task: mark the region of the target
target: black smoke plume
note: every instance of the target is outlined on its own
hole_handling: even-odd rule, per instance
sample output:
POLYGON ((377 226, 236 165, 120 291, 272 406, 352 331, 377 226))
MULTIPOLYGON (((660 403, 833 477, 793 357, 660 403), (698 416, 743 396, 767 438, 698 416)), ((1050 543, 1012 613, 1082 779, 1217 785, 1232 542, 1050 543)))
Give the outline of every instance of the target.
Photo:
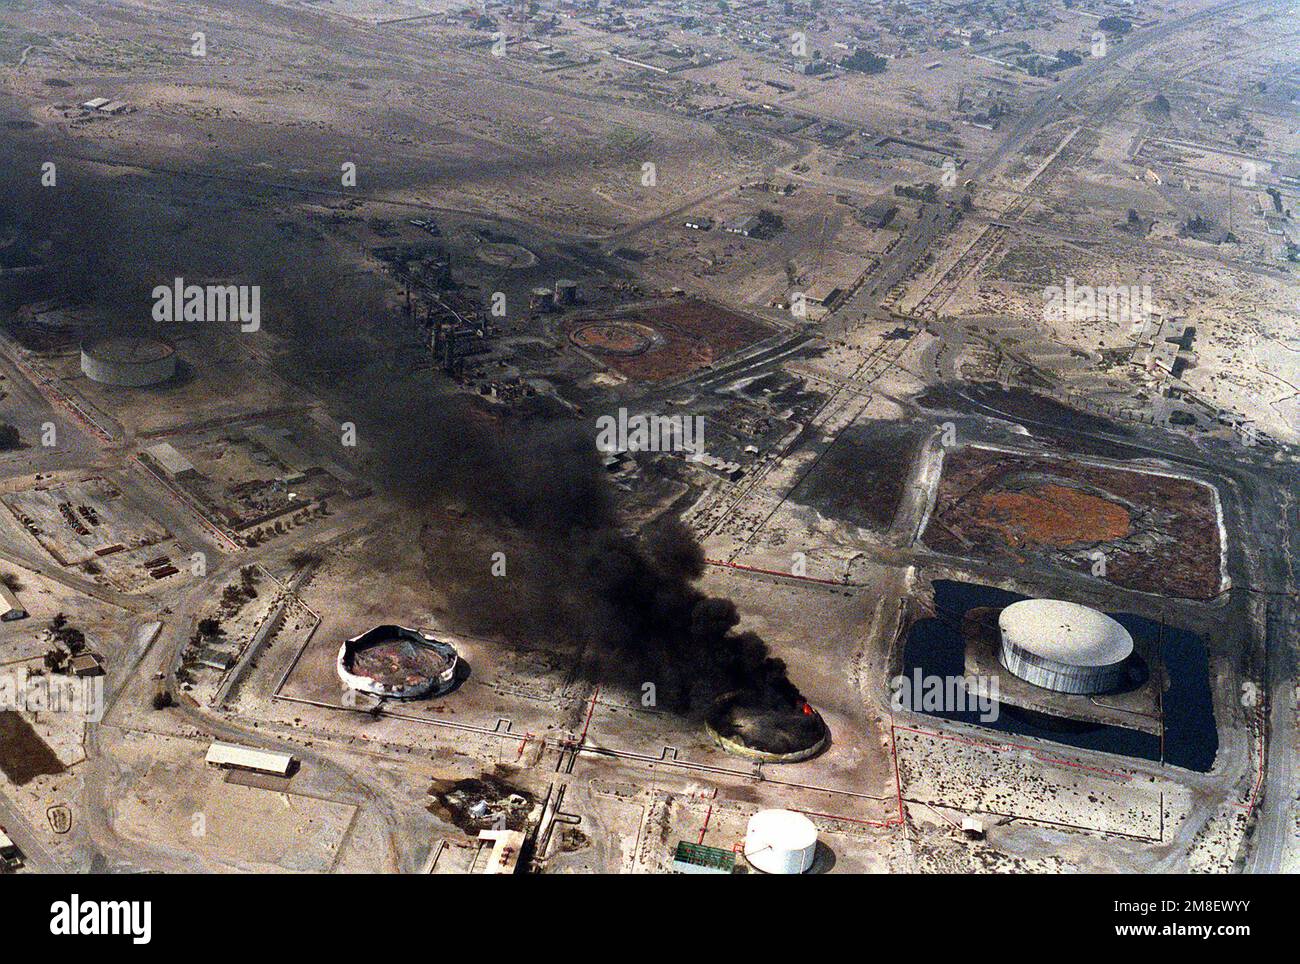
POLYGON ((0 215, 0 244, 22 243, 48 264, 46 297, 60 296, 94 307, 118 330, 157 331, 149 316, 150 290, 175 278, 232 278, 263 285, 264 326, 285 341, 278 372, 289 381, 308 384, 356 423, 375 455, 369 469, 376 483, 404 500, 422 534, 431 577, 448 598, 453 623, 522 644, 565 638, 597 649, 601 676, 631 685, 655 684, 658 705, 698 717, 719 697, 738 692, 740 704, 789 711, 804 705, 783 664, 753 632, 738 632, 739 616, 732 601, 708 597, 695 586, 705 569, 701 549, 686 529, 675 521, 651 525, 640 537, 626 532, 588 427, 540 402, 511 416, 488 410, 428 373, 427 361, 410 375, 422 338, 393 306, 392 289, 376 278, 342 270, 323 240, 295 226, 299 213, 274 196, 250 208, 246 196, 221 198, 218 187, 198 179, 133 174, 107 180, 89 169, 65 169, 59 189, 37 187, 38 152, 9 145, 0 162, 6 201, 0 215), (485 557, 498 546, 507 554, 509 576, 492 578, 485 557))

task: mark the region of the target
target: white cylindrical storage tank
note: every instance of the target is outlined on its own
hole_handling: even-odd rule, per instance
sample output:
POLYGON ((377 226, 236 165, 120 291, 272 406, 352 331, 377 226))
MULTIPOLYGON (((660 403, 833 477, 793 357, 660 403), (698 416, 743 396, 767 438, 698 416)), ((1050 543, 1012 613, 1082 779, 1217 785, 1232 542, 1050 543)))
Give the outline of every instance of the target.
POLYGON ((81 347, 81 371, 91 380, 101 384, 123 387, 147 387, 167 381, 176 374, 176 353, 174 345, 164 338, 153 336, 114 336, 86 340, 81 347))
POLYGON ((775 874, 802 874, 812 866, 817 845, 817 831, 815 825, 803 814, 787 810, 771 809, 758 812, 749 820, 743 853, 750 865, 761 872, 775 874))
POLYGON ((1003 609, 998 620, 1001 640, 1000 659, 1003 666, 1016 676, 1042 688, 1069 694, 1097 694, 1120 688, 1128 679, 1128 660, 1134 649, 1133 639, 1124 627, 1106 614, 1082 605, 1057 600, 1035 599, 1015 603, 1003 609))

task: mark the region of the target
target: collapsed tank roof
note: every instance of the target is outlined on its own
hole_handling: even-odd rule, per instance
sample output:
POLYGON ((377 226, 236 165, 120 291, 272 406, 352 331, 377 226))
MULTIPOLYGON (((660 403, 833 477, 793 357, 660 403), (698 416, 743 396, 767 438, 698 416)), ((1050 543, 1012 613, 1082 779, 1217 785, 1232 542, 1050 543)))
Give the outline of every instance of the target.
POLYGON ((411 698, 444 692, 453 685, 459 657, 455 647, 428 634, 396 625, 381 625, 347 641, 341 646, 337 661, 338 675, 349 687, 378 695, 411 698))

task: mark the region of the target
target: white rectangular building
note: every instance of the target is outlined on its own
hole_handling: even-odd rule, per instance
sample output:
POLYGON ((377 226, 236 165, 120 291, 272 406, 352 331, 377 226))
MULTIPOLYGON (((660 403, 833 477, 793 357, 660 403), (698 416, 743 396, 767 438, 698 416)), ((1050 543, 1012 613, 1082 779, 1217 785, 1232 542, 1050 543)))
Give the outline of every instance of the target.
POLYGON ((505 829, 498 830, 484 829, 479 832, 479 839, 493 844, 484 873, 488 875, 508 875, 516 872, 526 836, 522 831, 505 829))
POLYGON ((0 621, 12 621, 27 618, 28 614, 24 607, 15 594, 8 586, 0 581, 0 621))
POLYGON ((239 769, 282 776, 288 776, 295 766, 296 760, 291 754, 260 749, 217 741, 212 743, 205 759, 209 765, 230 769, 239 769))

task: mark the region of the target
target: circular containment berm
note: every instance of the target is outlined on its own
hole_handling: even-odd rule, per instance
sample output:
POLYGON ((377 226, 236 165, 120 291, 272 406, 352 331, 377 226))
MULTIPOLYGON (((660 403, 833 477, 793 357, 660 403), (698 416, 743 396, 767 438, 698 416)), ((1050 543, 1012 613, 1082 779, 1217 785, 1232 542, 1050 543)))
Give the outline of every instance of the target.
POLYGON ((409 699, 441 695, 454 687, 459 658, 456 648, 423 632, 395 625, 381 625, 344 642, 338 653, 336 667, 339 678, 351 689, 389 698, 409 699))
POLYGON ((1036 686, 1066 694, 1100 694, 1119 688, 1128 680, 1128 661, 1134 650, 1133 638, 1125 628, 1106 614, 1082 605, 1058 600, 1032 599, 1015 603, 1003 609, 998 618, 1001 663, 1012 674, 1036 686))
POLYGON ((793 763, 807 760, 821 752, 829 743, 829 731, 822 717, 800 696, 789 705, 773 705, 755 700, 743 692, 733 692, 720 697, 714 704, 706 719, 706 729, 710 737, 726 751, 739 756, 771 763, 793 763))
POLYGON ((763 873, 793 875, 805 873, 814 862, 818 836, 815 824, 801 813, 780 809, 769 809, 757 812, 749 819, 744 846, 744 856, 750 865, 763 873))
POLYGON ((171 342, 161 337, 146 336, 112 335, 84 341, 81 346, 81 371, 92 381, 106 385, 126 387, 144 387, 159 384, 173 378, 176 372, 176 349, 171 342))

